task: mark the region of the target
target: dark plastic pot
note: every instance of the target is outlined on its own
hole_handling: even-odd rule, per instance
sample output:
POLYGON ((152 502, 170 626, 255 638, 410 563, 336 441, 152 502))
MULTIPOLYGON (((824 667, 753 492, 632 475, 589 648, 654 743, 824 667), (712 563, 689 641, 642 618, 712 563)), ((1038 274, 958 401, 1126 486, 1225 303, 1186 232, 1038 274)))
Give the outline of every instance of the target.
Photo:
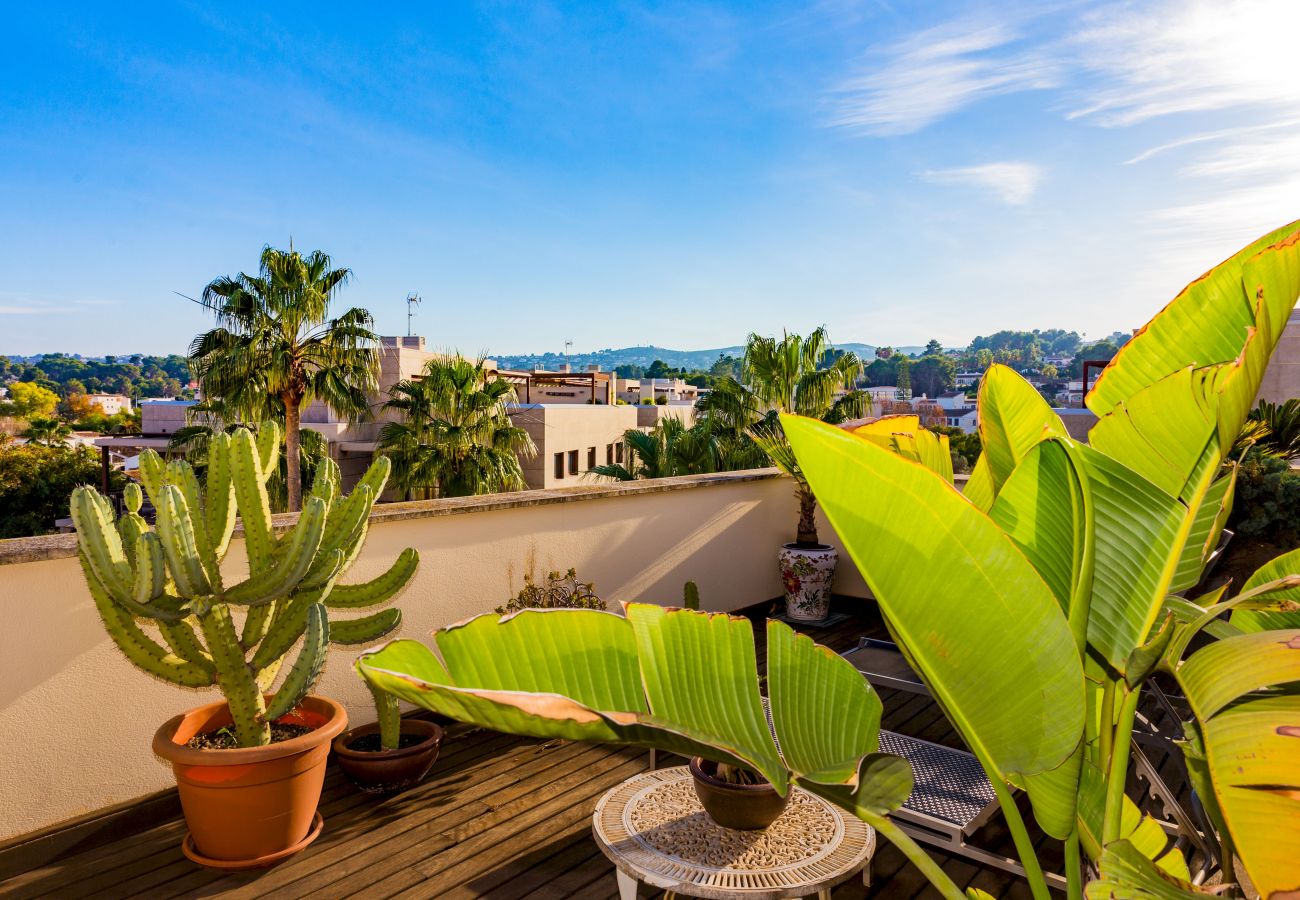
POLYGON ((367 751, 352 749, 351 745, 359 739, 379 732, 379 723, 372 723, 341 734, 332 743, 339 766, 356 787, 368 793, 385 793, 400 790, 416 784, 427 775, 437 758, 444 733, 440 725, 422 720, 402 720, 400 732, 404 735, 419 735, 424 739, 414 745, 394 750, 367 751))
POLYGON ((777 819, 785 809, 789 796, 781 797, 769 783, 754 785, 739 785, 727 783, 715 777, 716 763, 695 757, 690 760, 689 769, 693 777, 696 794, 710 817, 719 825, 737 830, 757 830, 765 828, 777 819))

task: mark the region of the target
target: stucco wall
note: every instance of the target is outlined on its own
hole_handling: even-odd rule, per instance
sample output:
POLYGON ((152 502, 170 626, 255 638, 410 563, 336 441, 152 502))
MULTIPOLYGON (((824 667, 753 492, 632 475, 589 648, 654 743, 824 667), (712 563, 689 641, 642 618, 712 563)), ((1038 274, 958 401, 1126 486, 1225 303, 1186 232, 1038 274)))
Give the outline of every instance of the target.
MULTIPOLYGON (((366 547, 347 579, 356 582, 377 575, 407 545, 419 549, 422 563, 414 582, 399 600, 405 617, 399 636, 425 638, 433 629, 492 609, 521 587, 523 574, 572 567, 614 606, 626 599, 678 604, 685 580, 697 581, 705 609, 733 610, 781 595, 775 559, 777 545, 791 538, 797 515, 791 482, 766 472, 692 477, 605 487, 596 486, 385 506, 375 513, 366 547)), ((66 536, 35 542, 0 542, 0 562, 48 554, 57 558, 0 564, 0 760, 0 840, 170 786, 171 772, 148 750, 152 732, 166 718, 217 696, 215 691, 187 691, 149 678, 132 667, 105 636, 66 536)), ((350 667, 357 654, 334 647, 319 691, 345 702, 355 723, 374 719, 367 694, 350 667)), ((836 592, 864 597, 865 588, 850 562, 842 561, 836 592)), ((233 572, 244 564, 242 542, 236 538, 227 562, 233 572)))

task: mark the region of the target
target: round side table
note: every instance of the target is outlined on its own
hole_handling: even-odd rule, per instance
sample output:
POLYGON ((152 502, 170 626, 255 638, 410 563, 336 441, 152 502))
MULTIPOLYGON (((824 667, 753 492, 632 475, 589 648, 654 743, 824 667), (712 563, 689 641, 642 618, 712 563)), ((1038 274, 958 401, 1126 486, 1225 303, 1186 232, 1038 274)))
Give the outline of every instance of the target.
POLYGON ((689 770, 684 766, 642 773, 609 790, 598 802, 593 817, 593 831, 598 846, 616 867, 621 900, 636 900, 637 881, 689 896, 719 900, 779 900, 812 895, 829 900, 831 888, 862 872, 864 884, 870 884, 870 861, 875 849, 875 831, 868 825, 821 798, 794 787, 787 808, 776 822, 762 831, 738 831, 716 825, 699 804, 689 770))

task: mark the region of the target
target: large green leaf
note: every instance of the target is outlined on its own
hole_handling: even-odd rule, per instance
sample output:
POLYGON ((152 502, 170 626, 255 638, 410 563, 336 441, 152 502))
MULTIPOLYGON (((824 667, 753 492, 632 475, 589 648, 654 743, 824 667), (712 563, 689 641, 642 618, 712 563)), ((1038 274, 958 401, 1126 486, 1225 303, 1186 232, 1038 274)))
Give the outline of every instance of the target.
POLYGON ((1127 840, 1110 843, 1103 853, 1100 862, 1101 877, 1089 883, 1086 890, 1087 900, 1204 900, 1212 895, 1199 889, 1188 881, 1162 870, 1137 847, 1127 840))
POLYGON ((1088 408, 1101 417, 1145 388, 1181 369, 1229 363, 1239 358, 1250 328, 1258 328, 1262 321, 1275 331, 1263 357, 1267 359, 1280 333, 1280 326, 1300 292, 1300 270, 1297 266, 1299 221, 1263 236, 1187 286, 1133 338, 1127 342, 1103 372, 1086 398, 1088 408), (1255 305, 1261 289, 1266 290, 1262 315, 1255 305))
POLYGON ((913 776, 906 760, 877 752, 881 704, 875 693, 850 663, 779 622, 768 622, 769 668, 772 721, 783 751, 777 750, 759 692, 752 627, 746 618, 628 603, 627 617, 591 610, 528 610, 512 616, 483 615, 435 633, 442 660, 418 641, 397 641, 362 655, 356 668, 371 684, 425 708, 499 731, 533 736, 642 745, 749 766, 784 792, 792 781, 868 818, 896 809, 910 793, 913 776))
POLYGON ((1043 829, 1063 838, 1073 824, 1077 755, 1083 736, 1084 706, 1082 665, 1065 617, 1048 585, 1007 535, 934 472, 833 427, 789 415, 782 422, 807 476, 832 523, 922 677, 993 778, 1025 784, 1043 829), (1053 780, 1070 784, 1063 792, 1053 780))
POLYGON ((988 459, 987 470, 995 494, 1030 450, 1043 439, 1053 436, 1069 436, 1065 426, 1041 394, 1018 373, 1005 365, 992 365, 983 375, 979 395, 979 430, 983 449, 981 459, 988 459))
POLYGON ((1183 505, 1136 473, 1088 446, 1078 447, 1088 474, 1088 491, 1094 512, 1096 549, 1092 596, 1088 622, 1088 642, 1116 670, 1123 673, 1130 654, 1144 643, 1162 607, 1178 563, 1176 552, 1188 512, 1183 505))
POLYGON ((1300 767, 1300 698, 1293 690, 1300 681, 1300 628, 1241 635, 1220 640, 1197 651, 1178 670, 1178 681, 1197 716, 1204 765, 1214 788, 1218 814, 1226 824, 1233 846, 1262 897, 1293 897, 1300 885, 1300 767), (1268 690, 1281 687, 1289 688, 1282 692, 1268 690))
POLYGON ((1088 434, 1089 445, 1125 465, 1173 496, 1181 496, 1187 483, 1197 469, 1206 445, 1216 434, 1215 410, 1204 388, 1204 380, 1211 375, 1207 370, 1194 370, 1189 365, 1131 395, 1100 418, 1088 434))
MULTIPOLYGON (((1242 631, 1257 632, 1271 629, 1300 628, 1300 611, 1270 612, 1237 609, 1232 613, 1231 623, 1242 631)), ((1242 593, 1287 576, 1300 573, 1300 547, 1275 558, 1254 572, 1242 587, 1242 593)), ((1294 588, 1280 595, 1285 599, 1300 602, 1300 588, 1294 588)))

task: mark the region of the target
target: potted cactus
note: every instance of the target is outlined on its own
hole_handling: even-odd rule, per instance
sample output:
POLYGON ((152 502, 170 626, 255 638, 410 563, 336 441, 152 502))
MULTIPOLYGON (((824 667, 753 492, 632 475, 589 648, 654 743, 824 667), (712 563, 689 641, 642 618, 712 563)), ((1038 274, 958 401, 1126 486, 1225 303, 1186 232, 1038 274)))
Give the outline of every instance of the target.
POLYGON ((401 612, 391 607, 360 618, 331 621, 333 610, 368 608, 390 599, 408 582, 419 560, 414 550, 405 549, 391 569, 366 585, 338 585, 365 540, 370 509, 386 483, 389 462, 379 458, 351 494, 340 496, 338 467, 323 460, 295 525, 281 536, 272 527, 266 481, 277 468, 280 430, 272 424, 253 436, 246 428, 213 437, 205 486, 183 460, 166 463, 150 450, 141 456, 141 478, 158 514, 152 530, 138 514, 143 497, 137 485, 127 487, 125 515, 115 524, 108 501, 90 487, 76 489, 71 504, 83 572, 108 634, 133 664, 152 675, 190 689, 219 687, 225 698, 172 718, 156 731, 153 750, 172 764, 189 830, 183 848, 191 860, 226 868, 268 865, 302 848, 318 835, 323 824, 317 810, 330 741, 346 727, 346 712, 336 701, 310 693, 322 670, 329 643, 368 644, 395 629, 401 612), (239 513, 248 554, 248 578, 232 584, 221 568, 239 513))
POLYGON ((436 723, 420 719, 403 720, 396 697, 366 682, 374 698, 378 721, 345 732, 334 739, 333 747, 339 766, 355 786, 368 793, 385 793, 401 790, 421 781, 436 761, 444 734, 443 729, 436 723))

